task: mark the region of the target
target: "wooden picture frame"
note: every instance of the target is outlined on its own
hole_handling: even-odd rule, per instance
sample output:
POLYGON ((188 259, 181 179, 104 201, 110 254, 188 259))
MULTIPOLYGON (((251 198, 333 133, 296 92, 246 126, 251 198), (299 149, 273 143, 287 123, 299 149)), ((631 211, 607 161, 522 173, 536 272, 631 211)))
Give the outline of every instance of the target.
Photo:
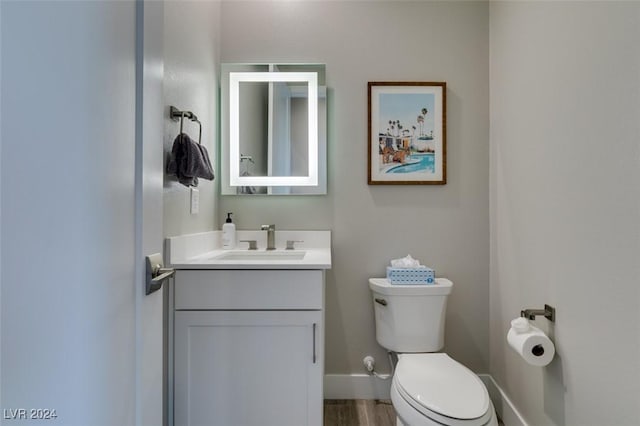
POLYGON ((446 185, 446 82, 368 82, 368 184, 373 185, 446 185))

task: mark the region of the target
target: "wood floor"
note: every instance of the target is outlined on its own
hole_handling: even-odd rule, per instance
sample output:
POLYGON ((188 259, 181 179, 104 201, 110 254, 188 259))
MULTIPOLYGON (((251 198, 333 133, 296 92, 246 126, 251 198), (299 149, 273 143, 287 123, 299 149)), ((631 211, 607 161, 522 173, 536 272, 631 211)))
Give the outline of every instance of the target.
MULTIPOLYGON (((396 415, 390 400, 324 400, 324 426, 396 426, 396 415)), ((504 426, 504 423, 498 418, 498 426, 504 426)))
POLYGON ((324 400, 324 426, 396 426, 396 416, 390 400, 324 400))

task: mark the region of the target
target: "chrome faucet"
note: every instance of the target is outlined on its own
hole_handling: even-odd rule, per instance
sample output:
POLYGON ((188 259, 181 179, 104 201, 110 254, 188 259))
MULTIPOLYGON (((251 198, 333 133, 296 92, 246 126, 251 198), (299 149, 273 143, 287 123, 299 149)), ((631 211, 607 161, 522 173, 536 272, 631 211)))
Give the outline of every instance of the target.
POLYGON ((266 250, 275 250, 275 224, 270 224, 272 225, 263 225, 261 226, 261 230, 266 230, 267 232, 267 245, 266 250))

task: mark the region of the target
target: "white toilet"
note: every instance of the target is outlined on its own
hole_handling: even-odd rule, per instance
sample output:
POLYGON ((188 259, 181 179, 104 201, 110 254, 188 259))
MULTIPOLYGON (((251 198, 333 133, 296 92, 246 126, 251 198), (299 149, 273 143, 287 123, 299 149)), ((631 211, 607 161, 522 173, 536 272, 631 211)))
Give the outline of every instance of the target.
POLYGON ((391 387, 391 399, 396 412, 398 426, 448 425, 453 426, 498 426, 497 418, 486 388, 476 374, 444 353, 435 353, 443 348, 446 305, 447 299, 452 289, 452 282, 439 277, 434 285, 391 285, 387 279, 371 278, 369 282, 375 308, 376 336, 378 344, 399 355, 391 387))

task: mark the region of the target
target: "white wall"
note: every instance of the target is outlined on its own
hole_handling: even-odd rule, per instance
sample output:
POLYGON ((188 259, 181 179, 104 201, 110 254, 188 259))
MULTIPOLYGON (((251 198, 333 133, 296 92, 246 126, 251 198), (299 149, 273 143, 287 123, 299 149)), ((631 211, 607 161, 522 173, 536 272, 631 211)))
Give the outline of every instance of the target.
POLYGON ((135 299, 133 286, 134 230, 135 82, 135 5, 133 1, 107 2, 2 2, 1 7, 2 100, 1 216, 1 323, 0 407, 4 409, 31 408, 57 409, 57 421, 3 421, 7 424, 122 425, 135 423, 135 299))
MULTIPOLYGON (((202 142, 208 151, 217 179, 219 179, 217 167, 217 109, 219 61, 220 1, 203 1, 173 0, 165 2, 165 36, 164 40, 165 64, 164 94, 167 118, 169 105, 195 113, 202 123, 202 142)), ((218 184, 216 180, 210 181, 199 179, 200 212, 196 215, 190 214, 190 192, 188 188, 180 184, 173 178, 165 175, 164 208, 164 236, 172 236, 196 232, 210 231, 218 228, 216 201, 218 184)), ((179 123, 166 118, 165 123, 165 133, 164 144, 166 155, 170 153, 175 138, 179 133, 179 123)), ((196 140, 198 136, 198 124, 185 120, 184 131, 196 140)))
POLYGON ((326 374, 363 373, 362 359, 367 353, 376 356, 381 371, 387 370, 386 355, 375 341, 373 312, 367 278, 383 276, 390 259, 411 254, 436 268, 438 275, 449 277, 456 284, 449 304, 446 347, 449 353, 476 371, 486 372, 488 368, 488 340, 489 220, 488 216, 489 136, 488 4, 481 2, 286 2, 222 2, 221 62, 293 62, 326 63, 328 95, 328 196, 264 197, 220 196, 219 213, 233 211, 239 229, 255 229, 264 223, 275 223, 278 229, 331 229, 333 233, 333 269, 327 273, 326 308, 326 374), (448 89, 448 183, 444 186, 367 186, 367 81, 446 81, 448 89))
POLYGON ((637 425, 640 418, 640 320, 639 256, 640 252, 640 144, 640 2, 491 2, 491 373, 531 425, 637 425), (505 337, 510 320, 526 307, 542 307, 546 302, 557 308, 557 322, 549 327, 545 318, 536 321, 551 334, 557 345, 557 357, 547 368, 535 368, 524 363, 506 346, 505 337))

